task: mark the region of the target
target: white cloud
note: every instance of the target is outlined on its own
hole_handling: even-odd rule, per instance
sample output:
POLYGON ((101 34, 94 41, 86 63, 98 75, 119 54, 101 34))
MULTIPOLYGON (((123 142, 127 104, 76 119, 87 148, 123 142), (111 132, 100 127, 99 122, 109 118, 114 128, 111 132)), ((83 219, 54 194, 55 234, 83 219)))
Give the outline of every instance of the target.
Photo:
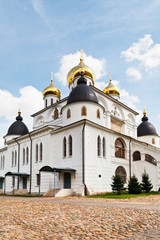
MULTIPOLYGON (((80 52, 78 51, 75 53, 62 56, 61 60, 60 61, 60 65, 61 65, 58 72, 56 74, 55 72, 55 77, 64 87, 67 83, 67 75, 70 70, 74 67, 79 64, 80 58, 80 52)), ((91 56, 86 56, 88 55, 84 54, 84 63, 92 69, 93 69, 96 76, 96 80, 97 80, 106 75, 106 61, 104 58, 100 59, 95 58, 91 56)))
POLYGON ((129 78, 131 82, 132 81, 139 81, 142 77, 142 76, 139 70, 138 70, 135 68, 131 67, 127 69, 126 74, 129 78))
POLYGON ((0 145, 2 146, 3 141, 2 136, 6 135, 7 132, 10 125, 14 122, 18 112, 19 108, 20 106, 20 108, 24 122, 31 131, 32 127, 32 117, 30 117, 30 115, 39 110, 43 108, 43 102, 42 93, 33 87, 31 86, 27 86, 21 89, 20 90, 20 97, 16 97, 14 96, 9 92, 5 90, 0 90, 0 102, 3 103, 0 107, 0 114, 1 130, 0 135, 1 133, 0 140, 0 145))
POLYGON ((147 71, 148 70, 152 70, 152 69, 160 66, 160 44, 154 44, 154 42, 151 37, 152 36, 148 34, 141 38, 140 38, 138 42, 133 43, 131 47, 121 53, 121 56, 124 57, 127 62, 131 62, 137 60, 142 68, 143 68, 147 71))
POLYGON ((36 13, 42 17, 46 16, 45 15, 44 12, 44 8, 41 0, 31 0, 31 2, 35 11, 38 12, 36 13))

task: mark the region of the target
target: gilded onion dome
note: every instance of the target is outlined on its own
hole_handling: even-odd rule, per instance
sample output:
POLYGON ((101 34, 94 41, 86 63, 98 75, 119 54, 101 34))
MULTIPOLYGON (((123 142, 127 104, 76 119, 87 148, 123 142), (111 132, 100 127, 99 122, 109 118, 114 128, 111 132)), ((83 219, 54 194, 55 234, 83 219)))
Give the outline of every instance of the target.
POLYGON ((112 83, 111 77, 110 75, 110 80, 108 86, 105 88, 104 88, 103 92, 106 94, 120 97, 120 92, 118 88, 119 87, 114 86, 112 83))
MULTIPOLYGON (((59 89, 54 86, 52 78, 51 80, 51 84, 44 89, 43 92, 43 98, 49 95, 53 95, 58 97, 59 99, 61 97, 61 93, 59 89)), ((51 78, 53 77, 53 73, 51 73, 51 78)))
POLYGON ((84 53, 83 50, 81 50, 80 63, 76 66, 72 68, 69 72, 67 76, 67 81, 69 86, 72 82, 73 82, 75 78, 80 77, 81 77, 82 74, 85 75, 83 76, 91 79, 92 79, 93 85, 95 82, 95 75, 92 69, 84 64, 83 53, 84 53))

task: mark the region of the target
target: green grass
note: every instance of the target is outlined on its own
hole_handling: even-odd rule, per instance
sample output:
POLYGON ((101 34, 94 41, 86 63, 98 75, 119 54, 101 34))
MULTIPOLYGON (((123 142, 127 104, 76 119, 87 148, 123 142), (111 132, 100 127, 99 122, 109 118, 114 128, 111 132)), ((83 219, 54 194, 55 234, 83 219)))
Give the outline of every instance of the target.
POLYGON ((111 193, 107 193, 102 195, 93 195, 88 197, 93 198, 109 198, 124 199, 137 197, 146 196, 152 195, 156 195, 160 194, 160 193, 156 192, 143 193, 139 194, 133 194, 123 193, 120 195, 116 195, 116 193, 110 192, 111 193))

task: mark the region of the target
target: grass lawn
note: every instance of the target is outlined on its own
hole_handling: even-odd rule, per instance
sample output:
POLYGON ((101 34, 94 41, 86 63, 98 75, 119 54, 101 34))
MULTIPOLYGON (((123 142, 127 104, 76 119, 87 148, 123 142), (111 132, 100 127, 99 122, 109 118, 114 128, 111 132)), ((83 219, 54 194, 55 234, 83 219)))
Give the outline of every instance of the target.
POLYGON ((124 192, 120 195, 116 195, 116 193, 110 192, 111 193, 107 193, 103 195, 93 195, 88 197, 93 198, 114 198, 123 199, 136 197, 147 196, 152 195, 156 195, 160 194, 160 193, 156 192, 143 193, 139 194, 132 194, 124 193, 124 192))

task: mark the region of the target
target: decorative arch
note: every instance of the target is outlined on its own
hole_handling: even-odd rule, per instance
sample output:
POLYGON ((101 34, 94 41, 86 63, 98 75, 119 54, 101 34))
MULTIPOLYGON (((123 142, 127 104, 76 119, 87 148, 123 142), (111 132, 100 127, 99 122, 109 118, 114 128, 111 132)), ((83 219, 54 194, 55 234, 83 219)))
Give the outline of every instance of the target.
POLYGON ((116 104, 114 104, 112 105, 111 114, 121 119, 125 119, 124 114, 124 113, 121 107, 116 104))
POLYGON ((141 160, 141 153, 139 151, 135 151, 133 154, 133 161, 137 161, 141 160))
POLYGON ((115 156, 119 158, 125 158, 125 146, 124 142, 121 138, 117 138, 115 142, 115 156))
POLYGON ((125 168, 123 166, 119 166, 116 168, 115 175, 119 175, 120 176, 122 181, 125 183, 126 183, 126 178, 127 176, 125 168))
POLYGON ((135 119, 131 113, 129 113, 127 117, 127 121, 133 125, 137 124, 136 123, 135 119))
POLYGON ((97 96, 98 98, 98 103, 104 107, 105 111, 108 111, 109 107, 108 109, 108 105, 105 99, 103 99, 105 98, 101 96, 97 96))

